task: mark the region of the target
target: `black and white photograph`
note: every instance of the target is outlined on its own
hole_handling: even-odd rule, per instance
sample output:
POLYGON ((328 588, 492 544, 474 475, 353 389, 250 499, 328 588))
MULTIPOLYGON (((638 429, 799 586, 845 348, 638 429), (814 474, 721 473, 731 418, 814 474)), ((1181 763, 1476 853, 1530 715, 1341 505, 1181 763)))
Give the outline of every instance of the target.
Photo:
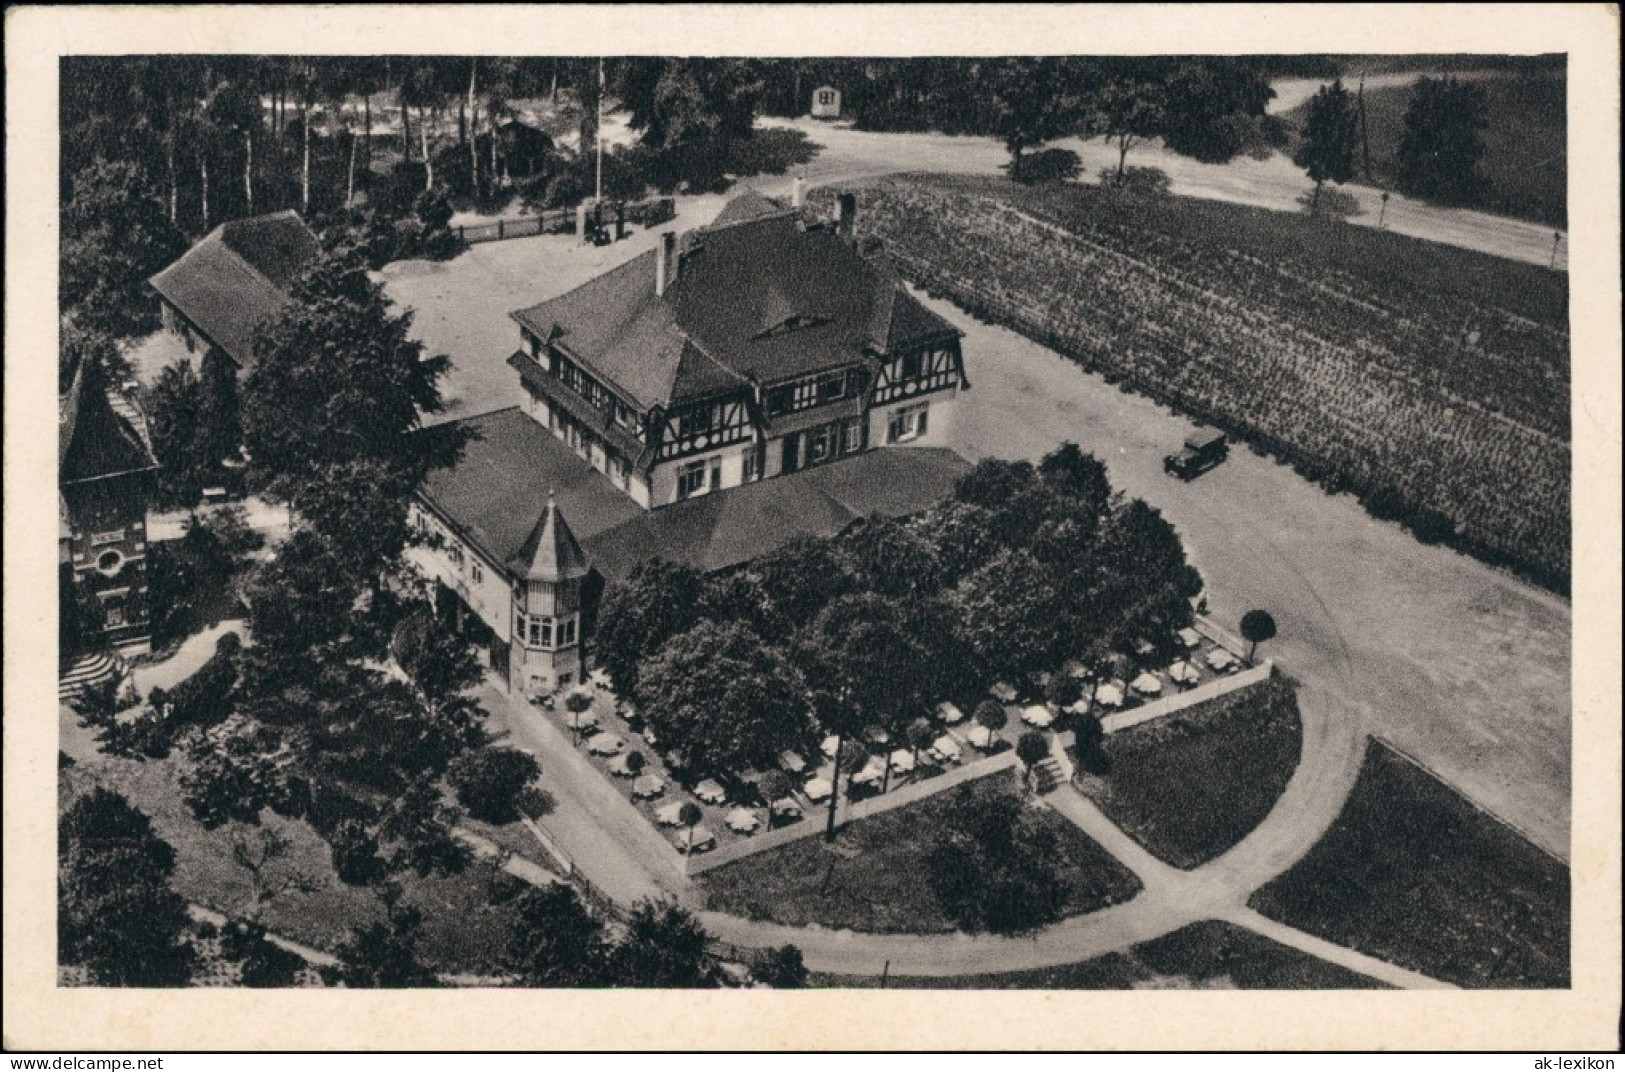
MULTIPOLYGON (((1334 1002, 1401 1001, 1550 1000, 1603 1010, 1584 1034, 1500 1022, 1485 1039, 1617 1039, 1619 834, 1617 55, 1583 92, 1568 37, 1617 35, 1617 8, 1562 7, 1548 49, 1535 8, 1507 6, 1527 35, 1324 33, 1314 49, 1238 47, 1111 5, 1073 8, 1075 36, 940 48, 858 32, 876 11, 786 8, 810 30, 804 53, 725 40, 726 10, 670 8, 572 49, 549 29, 568 9, 424 10, 445 38, 403 49, 295 7, 309 44, 275 33, 54 45, 33 149, 39 235, 8 213, 8 337, 18 288, 52 278, 25 351, 8 338, 7 383, 56 347, 57 454, 7 416, 7 580, 36 594, 6 614, 8 842, 18 719, 47 742, 30 769, 42 880, 7 900, 54 950, 42 985, 66 1002, 171 991, 476 991, 525 1009, 538 991, 701 991, 717 1034, 780 989, 837 992, 856 1009, 908 992, 924 1020, 862 1037, 915 1047, 977 1045, 976 1002, 1002 990, 1151 1010, 1172 991, 1290 992, 1334 1002), (1574 116, 1601 106, 1613 168, 1581 183, 1574 116), (1600 348, 1577 328, 1586 238, 1607 297, 1600 348), (15 486, 20 466, 56 480, 57 548, 45 545, 49 486, 15 486), (54 613, 56 717, 43 705, 54 613), (661 40, 690 17, 713 37, 661 40), (1114 48, 1080 30, 1106 17, 1114 48)), ((848 1046, 806 1023, 776 1045, 848 1046)), ((8 105, 8 173, 16 183, 21 117, 8 105)), ((1269 20, 1238 5, 1243 42, 1269 20)))

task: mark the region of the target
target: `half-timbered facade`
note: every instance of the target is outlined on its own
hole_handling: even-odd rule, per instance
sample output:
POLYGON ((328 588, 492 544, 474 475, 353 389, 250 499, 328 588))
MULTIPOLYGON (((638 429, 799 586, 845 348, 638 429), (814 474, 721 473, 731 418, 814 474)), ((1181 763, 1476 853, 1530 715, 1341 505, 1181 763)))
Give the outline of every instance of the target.
POLYGON ((520 381, 520 405, 462 420, 471 435, 458 461, 427 474, 411 506, 412 525, 425 537, 408 552, 435 583, 438 604, 517 691, 544 692, 579 682, 590 661, 595 592, 654 556, 709 572, 734 568, 801 535, 832 535, 866 517, 911 515, 948 493, 969 464, 942 446, 965 378, 958 331, 912 298, 881 261, 860 255, 852 239, 854 201, 845 198, 839 221, 813 221, 753 193, 732 200, 713 226, 681 236, 664 235, 659 247, 549 302, 513 313, 522 343, 509 360, 520 381))
POLYGON ((967 385, 958 330, 917 302, 881 261, 859 254, 851 237, 855 199, 845 196, 839 221, 807 221, 801 213, 753 193, 734 199, 712 226, 680 236, 666 234, 660 247, 557 298, 512 314, 521 331, 521 347, 510 359, 523 384, 523 408, 644 508, 659 507, 845 458, 876 447, 944 442, 957 394, 967 385))

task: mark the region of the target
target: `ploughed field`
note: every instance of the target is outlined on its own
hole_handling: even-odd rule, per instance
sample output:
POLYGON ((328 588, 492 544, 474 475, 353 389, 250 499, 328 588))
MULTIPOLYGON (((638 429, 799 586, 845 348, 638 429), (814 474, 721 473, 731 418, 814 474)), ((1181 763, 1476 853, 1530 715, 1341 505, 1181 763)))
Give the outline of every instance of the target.
POLYGON ((1381 232, 1281 213, 1173 198, 1138 199, 1073 185, 1023 188, 1006 180, 958 176, 901 176, 865 184, 858 216, 859 234, 877 236, 903 276, 985 319, 1010 327, 1104 375, 1272 452, 1334 491, 1354 491, 1375 515, 1403 519, 1425 538, 1444 539, 1556 589, 1567 590, 1570 546, 1569 345, 1566 279, 1559 273, 1381 232))

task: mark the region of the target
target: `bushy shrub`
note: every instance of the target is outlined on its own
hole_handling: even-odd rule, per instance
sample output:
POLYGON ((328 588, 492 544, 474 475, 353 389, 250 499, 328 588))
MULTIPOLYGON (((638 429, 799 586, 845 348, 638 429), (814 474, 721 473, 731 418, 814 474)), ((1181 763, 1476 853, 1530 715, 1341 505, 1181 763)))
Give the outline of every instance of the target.
POLYGON ((1304 193, 1296 199, 1306 212, 1322 218, 1345 219, 1361 215, 1363 211, 1357 198, 1352 193, 1323 186, 1317 198, 1312 191, 1304 193))
POLYGON ((1082 162, 1077 153, 1069 149, 1051 148, 1024 154, 1019 161, 1007 166, 1014 181, 1026 184, 1052 183, 1076 180, 1082 173, 1082 162))
POLYGON ((385 861, 380 857, 378 840, 365 823, 355 820, 346 820, 338 825, 330 840, 332 864, 340 880, 348 885, 366 886, 382 878, 386 870, 385 861))
POLYGON ((1130 166, 1125 168, 1120 178, 1115 168, 1105 168, 1100 172, 1099 181, 1101 187, 1133 196, 1146 197, 1162 197, 1170 193, 1170 178, 1159 168, 1130 166))

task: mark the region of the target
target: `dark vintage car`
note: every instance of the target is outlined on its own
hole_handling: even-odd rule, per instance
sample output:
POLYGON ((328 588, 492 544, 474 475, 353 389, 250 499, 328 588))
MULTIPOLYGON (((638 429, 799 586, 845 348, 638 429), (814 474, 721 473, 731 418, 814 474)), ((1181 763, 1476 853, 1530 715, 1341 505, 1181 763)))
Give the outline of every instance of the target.
POLYGON ((1164 468, 1166 472, 1188 481, 1221 463, 1228 455, 1228 444, 1224 433, 1209 429, 1198 429, 1186 438, 1183 448, 1179 453, 1166 456, 1164 460, 1164 468))

